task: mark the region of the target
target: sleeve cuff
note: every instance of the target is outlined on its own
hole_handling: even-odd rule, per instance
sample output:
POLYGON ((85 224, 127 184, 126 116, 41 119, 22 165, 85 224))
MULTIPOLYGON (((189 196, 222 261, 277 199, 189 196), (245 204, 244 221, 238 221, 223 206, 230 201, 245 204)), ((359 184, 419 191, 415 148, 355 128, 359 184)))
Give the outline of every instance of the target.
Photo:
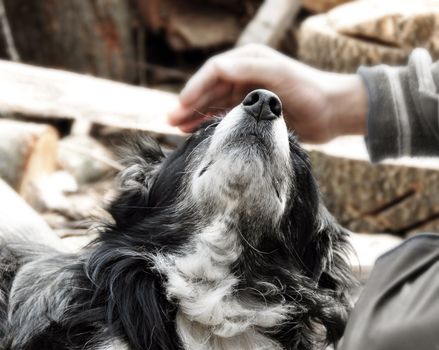
MULTIPOLYGON (((400 139, 398 130, 400 126, 398 123, 396 106, 391 91, 392 88, 386 72, 387 69, 396 70, 396 69, 381 65, 374 67, 360 67, 357 72, 363 80, 366 86, 368 93, 368 111, 366 121, 366 131, 365 140, 371 161, 375 163, 387 158, 394 158, 400 156, 400 139)), ((395 70, 394 75, 398 73, 395 70)))

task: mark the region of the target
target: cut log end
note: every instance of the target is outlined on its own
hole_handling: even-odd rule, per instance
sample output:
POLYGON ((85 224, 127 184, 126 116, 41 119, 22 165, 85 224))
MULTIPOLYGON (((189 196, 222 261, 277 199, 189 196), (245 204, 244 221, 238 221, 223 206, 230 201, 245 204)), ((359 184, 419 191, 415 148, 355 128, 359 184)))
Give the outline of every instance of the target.
POLYGON ((26 123, 8 120, 0 120, 0 177, 4 178, 7 183, 21 194, 26 200, 30 200, 32 196, 31 184, 36 182, 43 176, 51 173, 57 168, 57 148, 58 136, 57 132, 53 127, 43 124, 26 123))

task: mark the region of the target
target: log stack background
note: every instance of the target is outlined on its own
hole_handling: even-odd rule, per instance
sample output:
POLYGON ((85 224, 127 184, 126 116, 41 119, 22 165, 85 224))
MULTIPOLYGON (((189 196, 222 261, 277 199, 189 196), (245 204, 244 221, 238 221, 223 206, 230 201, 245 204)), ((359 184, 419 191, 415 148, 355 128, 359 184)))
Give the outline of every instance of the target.
MULTIPOLYGON (((113 180, 121 166, 114 149, 129 133, 141 130, 155 137, 167 149, 173 149, 186 137, 166 123, 167 112, 177 103, 177 93, 191 75, 209 57, 228 48, 254 42, 270 45, 297 59, 323 69, 339 72, 354 72, 360 64, 404 64, 413 47, 424 46, 439 59, 439 0, 247 0, 243 1, 225 0, 84 0, 80 1, 60 0, 0 0, 0 156, 0 203, 0 230, 11 214, 4 198, 18 196, 17 207, 27 202, 25 228, 20 228, 20 220, 13 221, 19 232, 28 232, 29 223, 38 218, 35 227, 42 227, 52 242, 65 242, 72 249, 76 249, 95 236, 90 224, 107 215, 102 208, 112 194, 113 180)), ((439 231, 439 170, 434 161, 402 160, 375 165, 370 164, 362 138, 344 138, 319 146, 307 145, 328 208, 344 226, 363 235, 353 237, 363 264, 370 266, 378 255, 404 238, 422 231, 439 231)))
POLYGON ((404 64, 414 47, 426 47, 435 59, 439 59, 439 39, 437 35, 439 28, 439 0, 361 0, 352 2, 333 8, 329 12, 308 18, 303 22, 299 34, 299 46, 298 55, 300 59, 314 66, 327 70, 342 72, 355 72, 360 65, 374 65, 382 63, 394 65, 404 64))

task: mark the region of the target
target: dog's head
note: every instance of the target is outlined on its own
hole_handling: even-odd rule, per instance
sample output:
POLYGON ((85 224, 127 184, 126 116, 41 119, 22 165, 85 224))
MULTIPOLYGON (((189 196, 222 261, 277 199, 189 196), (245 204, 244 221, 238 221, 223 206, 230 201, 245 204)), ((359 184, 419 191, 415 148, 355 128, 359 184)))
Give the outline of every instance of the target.
MULTIPOLYGON (((114 231, 123 233, 124 239, 117 238, 121 244, 129 244, 151 254, 171 255, 181 257, 184 250, 195 252, 199 249, 212 249, 215 256, 206 261, 204 269, 208 270, 212 260, 226 261, 228 270, 236 279, 231 293, 253 305, 258 302, 267 303, 295 304, 287 311, 291 317, 283 315, 281 324, 268 325, 267 333, 286 348, 309 348, 318 340, 313 334, 323 334, 329 342, 336 341, 341 335, 346 319, 348 304, 346 294, 350 281, 350 272, 344 260, 347 236, 327 212, 321 201, 318 188, 311 171, 308 155, 299 145, 297 139, 287 131, 279 98, 268 90, 255 90, 225 116, 205 123, 177 150, 165 157, 158 146, 149 140, 136 142, 134 146, 137 150, 122 178, 122 192, 109 209, 116 222, 114 231), (244 291, 239 296, 237 290, 244 291)), ((194 268, 182 261, 179 270, 194 268)), ((200 274, 207 279, 212 278, 208 271, 200 274)))

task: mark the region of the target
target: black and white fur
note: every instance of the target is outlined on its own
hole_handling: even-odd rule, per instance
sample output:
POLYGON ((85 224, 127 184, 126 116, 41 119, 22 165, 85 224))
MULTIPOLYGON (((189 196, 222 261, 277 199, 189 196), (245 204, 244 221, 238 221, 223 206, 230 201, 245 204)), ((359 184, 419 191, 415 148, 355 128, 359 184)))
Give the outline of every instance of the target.
POLYGON ((120 193, 108 210, 115 221, 103 226, 100 238, 78 254, 63 254, 47 247, 7 242, 0 247, 0 348, 7 350, 73 349, 116 350, 177 349, 242 350, 315 349, 336 342, 341 337, 349 310, 348 291, 351 279, 345 256, 347 234, 334 222, 322 204, 307 155, 287 129, 282 117, 271 120, 258 120, 247 113, 243 105, 238 105, 223 118, 206 123, 181 147, 166 158, 155 143, 147 138, 133 142, 131 159, 121 178, 120 193))

